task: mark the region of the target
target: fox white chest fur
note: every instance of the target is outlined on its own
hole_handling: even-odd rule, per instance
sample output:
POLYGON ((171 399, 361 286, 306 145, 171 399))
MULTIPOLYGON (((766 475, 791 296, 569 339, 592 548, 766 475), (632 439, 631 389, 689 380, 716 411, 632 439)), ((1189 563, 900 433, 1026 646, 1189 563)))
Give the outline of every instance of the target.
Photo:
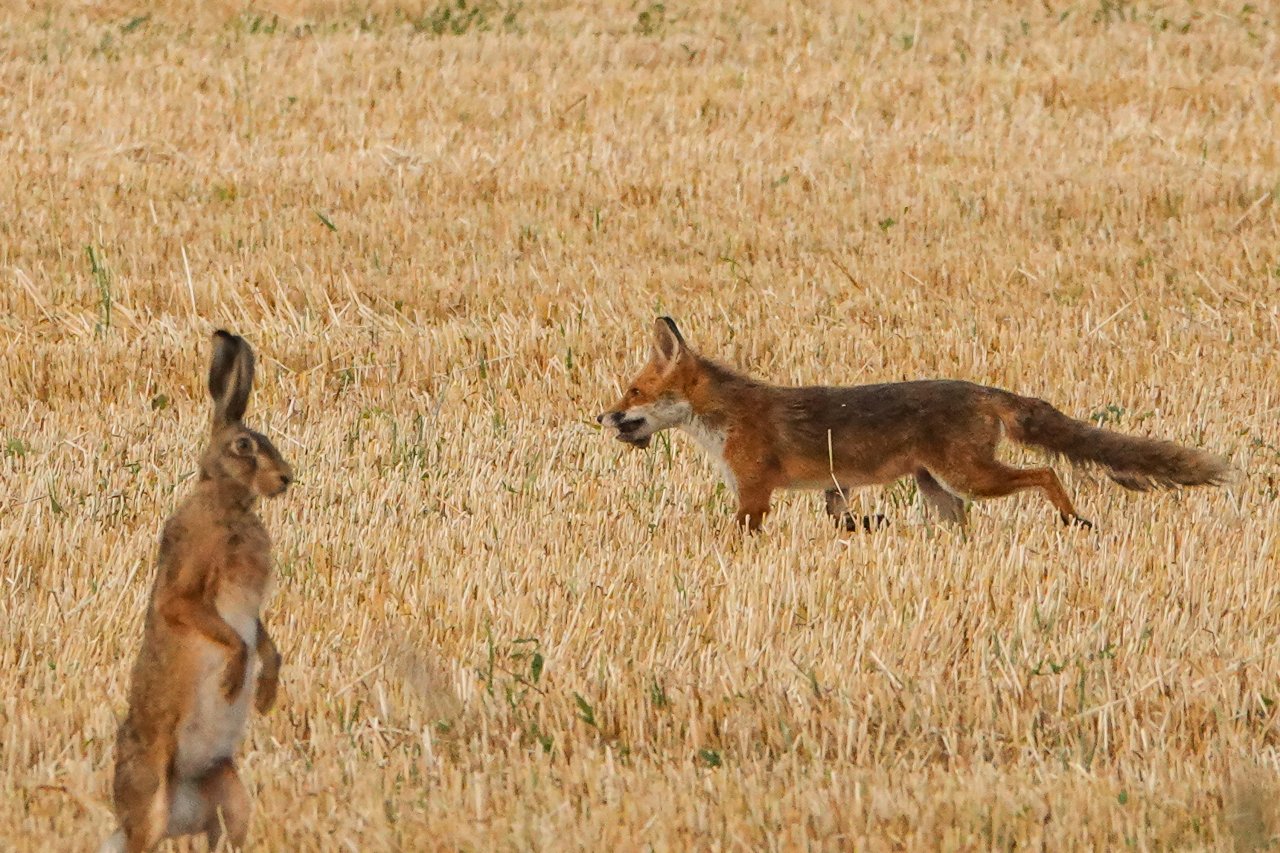
POLYGON ((191 778, 202 774, 217 762, 234 756, 244 735, 257 677, 258 661, 253 653, 257 640, 257 628, 262 596, 258 591, 227 583, 220 591, 215 603, 219 613, 241 637, 250 650, 250 660, 245 672, 244 683, 234 702, 228 703, 223 695, 222 678, 229 658, 226 649, 210 640, 199 637, 192 653, 198 656, 199 676, 190 712, 180 725, 175 760, 175 769, 180 777, 191 778))
POLYGON ((694 439, 708 455, 720 473, 723 481, 732 490, 737 491, 736 479, 725 457, 725 448, 727 437, 725 430, 711 426, 692 414, 679 428, 694 439))

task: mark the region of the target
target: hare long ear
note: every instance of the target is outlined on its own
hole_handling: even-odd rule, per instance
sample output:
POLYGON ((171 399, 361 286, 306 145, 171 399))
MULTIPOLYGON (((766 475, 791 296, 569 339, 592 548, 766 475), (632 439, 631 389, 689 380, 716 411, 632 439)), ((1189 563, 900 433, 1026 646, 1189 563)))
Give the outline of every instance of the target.
POLYGON ((659 364, 665 366, 673 365, 678 359, 681 353, 687 349, 687 345, 672 318, 663 315, 655 321, 654 327, 653 358, 659 364))
POLYGON ((246 410, 254 375, 254 357, 251 349, 243 339, 219 329, 214 335, 214 349, 209 374, 209 390, 214 406, 213 420, 215 429, 241 420, 246 410))

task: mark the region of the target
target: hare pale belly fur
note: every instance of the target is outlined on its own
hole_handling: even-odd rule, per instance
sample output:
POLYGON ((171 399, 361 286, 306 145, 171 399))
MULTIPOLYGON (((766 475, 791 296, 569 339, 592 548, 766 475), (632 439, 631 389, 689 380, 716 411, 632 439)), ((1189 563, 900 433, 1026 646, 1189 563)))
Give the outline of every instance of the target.
MULTIPOLYGON (((177 737, 174 771, 178 777, 193 778, 200 776, 220 761, 233 758, 244 736, 259 666, 255 658, 250 658, 238 696, 230 703, 223 694, 222 680, 227 661, 225 649, 210 641, 199 638, 188 652, 196 659, 191 669, 197 673, 195 695, 188 717, 180 726, 177 737)), ((251 649, 256 647, 258 615, 261 597, 253 589, 227 583, 215 599, 217 611, 251 649)))

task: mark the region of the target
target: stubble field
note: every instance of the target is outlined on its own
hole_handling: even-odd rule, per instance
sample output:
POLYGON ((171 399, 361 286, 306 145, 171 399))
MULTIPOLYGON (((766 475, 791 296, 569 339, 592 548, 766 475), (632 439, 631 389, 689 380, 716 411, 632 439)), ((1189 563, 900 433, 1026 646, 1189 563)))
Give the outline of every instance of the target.
POLYGON ((240 767, 256 803, 251 846, 263 850, 1114 848, 1247 849, 1280 841, 1280 499, 1279 24, 1269 4, 988 4, 576 3, 406 5, 283 1, 271 4, 8 3, 0 18, 0 848, 87 850, 109 833, 110 750, 138 643, 160 525, 189 487, 210 416, 203 384, 212 329, 225 325, 253 343, 261 363, 250 415, 297 468, 300 484, 262 510, 275 539, 278 586, 265 617, 287 661, 278 708, 253 722, 240 767), (733 503, 692 441, 676 434, 642 454, 600 435, 593 421, 643 359, 654 314, 674 314, 693 346, 778 382, 844 384, 948 375, 1046 397, 1073 415, 1227 454, 1239 474, 1229 489, 1133 496, 1088 473, 1067 481, 1093 532, 1063 529, 1038 495, 978 505, 967 533, 921 524, 906 488, 866 491, 861 506, 895 522, 872 536, 832 531, 814 494, 784 495, 762 536, 733 530, 733 503))

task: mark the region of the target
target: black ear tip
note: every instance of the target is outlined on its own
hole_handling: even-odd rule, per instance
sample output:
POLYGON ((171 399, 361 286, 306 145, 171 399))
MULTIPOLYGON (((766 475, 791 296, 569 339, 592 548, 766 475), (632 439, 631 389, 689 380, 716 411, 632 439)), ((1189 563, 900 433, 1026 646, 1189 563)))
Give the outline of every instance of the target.
POLYGON ((242 337, 229 332, 223 329, 219 329, 213 333, 213 339, 215 347, 228 347, 232 351, 247 351, 249 348, 246 342, 242 337))
POLYGON ((674 337, 683 345, 684 339, 675 322, 670 316, 662 315, 657 318, 660 323, 664 324, 674 337))

